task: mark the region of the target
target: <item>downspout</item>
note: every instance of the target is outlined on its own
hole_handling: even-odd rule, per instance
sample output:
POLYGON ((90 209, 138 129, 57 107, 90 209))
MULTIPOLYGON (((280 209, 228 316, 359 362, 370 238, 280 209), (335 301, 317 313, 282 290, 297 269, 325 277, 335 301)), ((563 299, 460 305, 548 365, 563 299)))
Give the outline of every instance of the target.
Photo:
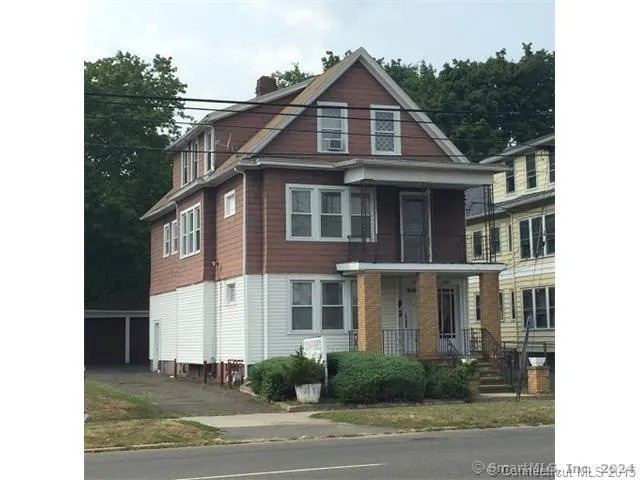
POLYGON ((243 187, 242 228, 242 250, 243 254, 242 265, 243 287, 243 299, 244 321, 244 355, 245 363, 244 376, 247 377, 249 361, 249 337, 248 322, 247 287, 247 253, 246 246, 247 206, 246 172, 235 167, 234 168, 234 172, 242 174, 243 178, 243 187))
MULTIPOLYGON (((178 304, 178 298, 177 289, 174 289, 176 293, 175 312, 176 325, 175 338, 175 350, 173 375, 177 380, 177 364, 178 342, 178 313, 179 309, 178 304)), ((175 217, 177 221, 178 227, 178 254, 180 258, 181 244, 181 226, 179 220, 179 216, 178 205, 176 201, 172 201, 175 208, 175 217)), ((171 244, 170 249, 171 251, 172 246, 171 244)))

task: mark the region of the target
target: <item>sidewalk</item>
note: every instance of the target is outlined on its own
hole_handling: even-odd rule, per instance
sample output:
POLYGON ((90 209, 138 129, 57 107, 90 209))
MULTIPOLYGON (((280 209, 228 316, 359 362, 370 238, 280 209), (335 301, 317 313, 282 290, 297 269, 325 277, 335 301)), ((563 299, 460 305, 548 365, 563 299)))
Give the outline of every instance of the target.
POLYGON ((183 420, 195 421, 207 425, 223 429, 224 433, 221 438, 225 440, 250 441, 322 438, 344 436, 356 436, 396 432, 398 430, 392 428, 357 425, 333 422, 325 419, 310 418, 312 414, 318 412, 291 412, 289 413, 267 413, 221 416, 206 416, 184 417, 183 420))

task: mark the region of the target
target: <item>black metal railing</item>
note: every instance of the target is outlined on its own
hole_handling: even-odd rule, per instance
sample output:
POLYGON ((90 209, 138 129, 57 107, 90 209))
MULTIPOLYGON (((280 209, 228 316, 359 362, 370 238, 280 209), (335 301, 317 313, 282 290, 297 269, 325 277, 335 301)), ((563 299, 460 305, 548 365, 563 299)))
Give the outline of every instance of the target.
POLYGON ((456 347, 453 343, 450 338, 441 336, 439 338, 439 350, 440 356, 444 358, 449 361, 452 365, 456 364, 458 360, 462 355, 460 351, 456 347))
POLYGON ((358 349, 358 331, 356 328, 355 330, 351 330, 348 332, 349 336, 349 350, 352 351, 357 351, 358 349))
POLYGON ((405 355, 418 356, 418 339, 419 329, 383 329, 383 353, 389 355, 405 355))
POLYGON ((377 263, 381 262, 398 263, 466 263, 466 240, 464 235, 440 235, 434 234, 430 240, 428 234, 406 233, 383 234, 379 233, 373 237, 360 235, 350 235, 348 239, 348 262, 368 262, 377 263))

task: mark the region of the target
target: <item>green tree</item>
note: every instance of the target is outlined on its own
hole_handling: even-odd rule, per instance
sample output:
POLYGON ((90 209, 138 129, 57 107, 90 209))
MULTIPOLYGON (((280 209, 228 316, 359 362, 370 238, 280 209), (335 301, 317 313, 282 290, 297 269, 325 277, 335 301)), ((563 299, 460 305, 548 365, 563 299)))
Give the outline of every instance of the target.
POLYGON ((279 71, 272 73, 271 77, 275 79, 277 88, 283 88, 303 81, 313 76, 313 74, 301 71, 298 63, 293 63, 293 68, 289 70, 283 72, 279 71))
MULTIPOLYGON (((189 118, 183 111, 183 102, 152 100, 140 98, 116 98, 85 95, 85 154, 84 158, 85 178, 85 301, 98 300, 111 294, 130 289, 147 289, 149 284, 149 225, 138 218, 171 187, 170 159, 162 150, 179 135, 177 118, 189 118), (143 146, 137 149, 124 147, 143 146)), ((158 55, 149 64, 135 55, 118 51, 116 55, 84 64, 85 93, 112 93, 162 97, 175 97, 186 92, 186 85, 178 80, 172 60, 158 55)))

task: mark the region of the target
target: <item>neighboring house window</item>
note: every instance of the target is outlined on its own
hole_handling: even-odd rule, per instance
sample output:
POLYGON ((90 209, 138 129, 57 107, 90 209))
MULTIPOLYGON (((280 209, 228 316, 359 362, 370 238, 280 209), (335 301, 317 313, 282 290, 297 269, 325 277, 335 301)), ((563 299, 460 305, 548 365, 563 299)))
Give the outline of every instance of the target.
POLYGON ((476 321, 480 322, 479 321, 481 320, 481 312, 480 299, 480 295, 475 295, 475 301, 476 321))
POLYGON ((213 171, 215 166, 214 157, 215 139, 214 130, 215 129, 211 128, 205 132, 204 139, 205 161, 205 173, 213 171))
POLYGON ((373 211, 374 199, 373 191, 369 189, 363 192, 360 188, 352 187, 342 187, 319 185, 287 185, 287 198, 286 203, 287 217, 286 236, 287 240, 336 241, 347 241, 353 237, 361 237, 363 231, 366 238, 372 238, 374 213, 373 211))
POLYGON ((504 321, 504 311, 503 294, 501 291, 499 294, 499 310, 500 320, 503 321, 504 321))
POLYGON ((320 222, 321 237, 326 238, 342 238, 342 191, 328 191, 330 192, 321 191, 320 194, 321 203, 320 222))
POLYGON ((235 189, 234 189, 224 195, 224 219, 235 214, 236 204, 235 189))
POLYGON ((537 184, 536 171, 536 161, 535 154, 526 155, 526 175, 527 189, 535 188, 537 184))
POLYGON ((184 151, 181 154, 181 186, 183 186, 187 184, 189 180, 189 169, 188 152, 184 151))
POLYGON ((515 181, 514 160, 509 160, 505 162, 507 167, 509 167, 509 171, 505 172, 506 180, 506 193, 510 193, 515 191, 515 181))
POLYGON ((235 283, 234 283, 227 284, 226 292, 227 294, 226 296, 227 304, 235 304, 236 300, 236 287, 235 283))
POLYGON ((317 134, 318 152, 327 153, 347 153, 348 149, 347 145, 348 137, 347 109, 342 107, 347 107, 347 103, 322 102, 318 102, 317 134))
POLYGON ((515 291, 513 290, 512 289, 510 293, 511 295, 511 318, 514 319, 516 318, 516 310, 515 295, 515 291))
POLYGON ((513 247, 512 232, 512 226, 510 222, 507 226, 508 228, 508 251, 511 252, 512 252, 513 247))
POLYGON ((548 152, 549 158, 549 182, 551 183, 555 183, 555 148, 550 148, 548 152))
POLYGON ((555 328, 555 287, 543 287, 532 289, 525 289, 522 291, 523 303, 523 319, 525 327, 530 321, 530 327, 534 329, 551 329, 555 328))
POLYGON ((191 143, 191 181, 195 180, 198 175, 198 143, 199 142, 195 141, 191 143))
POLYGON ((358 327, 358 309, 357 286, 357 281, 353 279, 350 283, 351 293, 351 299, 352 321, 352 329, 357 331, 358 327))
POLYGON ((291 281, 292 301, 292 324, 291 326, 292 330, 312 330, 313 326, 312 288, 314 282, 310 281, 291 281))
POLYGON ((199 253, 200 249, 200 224, 201 220, 200 215, 200 203, 180 213, 181 250, 180 256, 183 258, 199 253))
POLYGON ((177 220, 173 220, 171 224, 171 254, 176 254, 178 251, 179 241, 178 228, 178 224, 177 220))
POLYGON ((322 287, 322 330, 339 329, 344 329, 343 300, 343 282, 332 282, 326 281, 321 283, 322 287))
POLYGON ((477 259, 482 258, 483 254, 482 241, 482 235, 481 231, 477 231, 473 232, 473 248, 474 258, 477 259))
POLYGON ((549 214, 544 216, 532 218, 520 221, 520 244, 521 258, 535 258, 542 256, 550 255, 555 253, 555 214, 549 214))
POLYGON ((171 237, 171 231, 170 224, 168 223, 164 225, 163 230, 163 257, 166 257, 170 255, 171 237))
POLYGON ((400 136, 400 111, 380 110, 375 110, 375 108, 394 108, 389 106, 371 105, 371 142, 372 154, 399 155, 401 147, 400 136))
POLYGON ((491 249, 491 254, 499 254, 500 252, 500 227, 498 226, 494 226, 491 231, 491 243, 490 241, 491 249))

